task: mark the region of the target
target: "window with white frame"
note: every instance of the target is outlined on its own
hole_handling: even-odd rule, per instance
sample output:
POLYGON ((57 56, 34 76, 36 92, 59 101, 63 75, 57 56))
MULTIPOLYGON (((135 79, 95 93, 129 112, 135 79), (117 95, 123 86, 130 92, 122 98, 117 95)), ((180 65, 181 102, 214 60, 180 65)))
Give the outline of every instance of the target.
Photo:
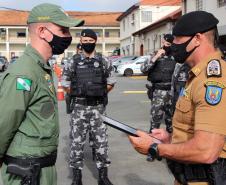
POLYGON ((203 8, 203 0, 196 0, 196 10, 202 10, 203 8))
POLYGON ((218 7, 221 7, 226 6, 226 0, 218 0, 218 7))
POLYGON ((26 37, 26 32, 17 32, 17 37, 19 38, 26 37))
POLYGON ((141 16, 142 23, 143 22, 152 22, 152 12, 150 11, 142 11, 141 16))
POLYGON ((131 16, 131 24, 134 25, 135 23, 135 16, 134 12, 131 16))

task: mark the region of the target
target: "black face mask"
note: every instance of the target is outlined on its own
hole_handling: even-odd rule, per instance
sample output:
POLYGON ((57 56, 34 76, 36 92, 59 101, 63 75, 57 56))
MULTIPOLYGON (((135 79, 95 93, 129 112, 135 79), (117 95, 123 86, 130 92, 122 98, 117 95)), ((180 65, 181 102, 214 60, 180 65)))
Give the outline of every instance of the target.
POLYGON ((53 55, 59 55, 63 53, 64 53, 64 52, 70 45, 72 41, 72 37, 61 37, 54 34, 48 29, 47 30, 52 33, 53 37, 52 41, 49 42, 47 41, 49 44, 51 46, 53 55))
POLYGON ((171 47, 169 46, 163 46, 164 51, 165 49, 165 53, 168 57, 171 53, 171 47))
POLYGON ((82 43, 82 47, 85 52, 89 54, 93 52, 95 50, 96 44, 97 43, 82 43))
POLYGON ((172 50, 172 54, 176 62, 180 63, 184 63, 186 60, 194 51, 198 46, 194 47, 191 51, 187 52, 186 49, 189 43, 190 43, 194 36, 192 37, 187 41, 181 44, 176 44, 172 43, 171 50, 172 50))

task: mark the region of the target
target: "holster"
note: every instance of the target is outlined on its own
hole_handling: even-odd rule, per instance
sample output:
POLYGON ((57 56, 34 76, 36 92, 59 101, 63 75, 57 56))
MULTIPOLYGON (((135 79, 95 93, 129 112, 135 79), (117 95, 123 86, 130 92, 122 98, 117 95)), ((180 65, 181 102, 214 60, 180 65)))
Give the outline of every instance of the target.
POLYGON ((147 92, 148 97, 151 101, 153 98, 153 94, 154 90, 153 86, 152 86, 148 84, 146 84, 146 88, 148 89, 147 92))
POLYGON ((221 185, 226 184, 226 159, 220 158, 219 159, 212 164, 211 164, 208 173, 209 171, 209 178, 211 182, 211 184, 216 185, 221 185))
POLYGON ((25 158, 6 156, 4 158, 4 162, 7 166, 6 174, 7 173, 20 177, 21 177, 21 185, 40 185, 40 176, 41 168, 50 167, 50 166, 54 166, 56 162, 57 153, 55 152, 53 152, 53 153, 47 156, 38 158, 25 158))
POLYGON ((71 95, 67 93, 65 96, 66 108, 66 112, 67 114, 71 114, 73 110, 72 104, 72 100, 71 95))
POLYGON ((222 158, 220 158, 211 164, 185 164, 181 163, 171 160, 167 159, 167 163, 169 168, 177 181, 183 185, 188 185, 188 182, 208 182, 209 185, 221 185, 226 184, 226 160, 222 158))
POLYGON ((16 164, 8 164, 7 170, 6 173, 9 173, 18 176, 22 178, 21 183, 21 185, 40 185, 40 173, 41 169, 40 164, 36 163, 38 164, 30 164, 30 166, 23 166, 16 164))

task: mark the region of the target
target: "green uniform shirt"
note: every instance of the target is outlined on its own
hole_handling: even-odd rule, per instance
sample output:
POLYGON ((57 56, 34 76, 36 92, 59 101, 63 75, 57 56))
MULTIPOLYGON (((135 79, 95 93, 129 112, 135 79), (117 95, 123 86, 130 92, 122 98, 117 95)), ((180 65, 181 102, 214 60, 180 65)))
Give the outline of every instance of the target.
POLYGON ((58 145, 59 127, 58 111, 57 104, 56 93, 54 88, 51 69, 37 51, 29 45, 22 56, 18 59, 16 63, 11 65, 1 78, 0 83, 0 129, 1 133, 0 146, 0 159, 5 154, 12 156, 39 157, 47 155, 56 150, 58 145))

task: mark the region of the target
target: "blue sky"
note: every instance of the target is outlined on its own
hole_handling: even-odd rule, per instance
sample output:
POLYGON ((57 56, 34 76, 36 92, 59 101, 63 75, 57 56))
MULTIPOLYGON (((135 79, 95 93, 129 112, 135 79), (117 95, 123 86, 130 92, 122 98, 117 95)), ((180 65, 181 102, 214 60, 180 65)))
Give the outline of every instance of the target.
POLYGON ((57 4, 61 6, 66 10, 81 11, 124 11, 130 7, 132 5, 137 2, 139 1, 137 0, 53 0, 49 1, 43 0, 0 0, 0 7, 4 6, 5 7, 20 9, 25 10, 29 10, 34 6, 41 3, 52 3, 57 4))

